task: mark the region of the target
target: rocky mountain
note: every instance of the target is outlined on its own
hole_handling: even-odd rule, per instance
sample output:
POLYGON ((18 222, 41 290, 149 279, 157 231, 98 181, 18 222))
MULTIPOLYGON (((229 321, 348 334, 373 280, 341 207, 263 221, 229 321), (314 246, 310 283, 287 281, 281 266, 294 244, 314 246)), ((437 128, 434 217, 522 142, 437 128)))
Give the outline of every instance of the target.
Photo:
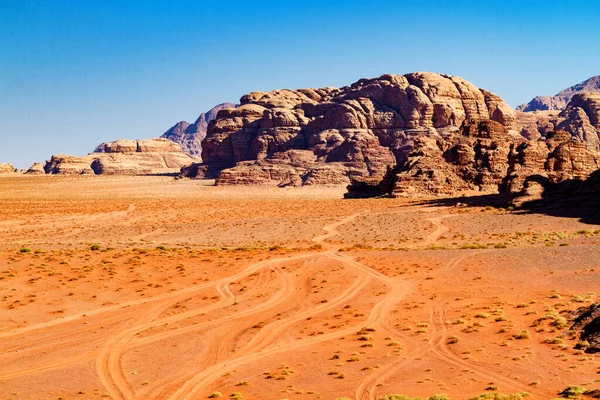
POLYGON ((529 112, 534 111, 557 110, 564 110, 571 99, 575 94, 586 93, 600 93, 600 76, 594 76, 585 81, 581 82, 558 93, 554 96, 540 96, 536 97, 529 102, 518 106, 516 111, 529 112))
POLYGON ((202 113, 192 125, 185 121, 180 121, 164 133, 161 137, 168 139, 180 145, 184 152, 196 156, 200 156, 202 151, 201 144, 202 140, 205 138, 209 122, 215 119, 219 110, 230 108, 234 108, 237 106, 232 103, 223 103, 214 107, 206 113, 202 113))
MULTIPOLYGON (((136 175, 167 174, 178 173, 182 167, 198 160, 183 152, 179 145, 167 139, 151 139, 149 140, 118 140, 114 142, 101 143, 90 155, 80 157, 68 155, 54 155, 44 164, 44 171, 48 174, 66 174, 71 175, 78 174, 136 175)), ((30 168, 32 174, 39 168, 35 165, 30 168)))
POLYGON ((12 164, 4 163, 0 163, 0 173, 13 173, 17 171, 13 165, 12 164))
POLYGON ((515 133, 518 128, 515 112, 498 96, 455 76, 421 72, 402 75, 386 75, 372 79, 362 79, 350 86, 339 88, 328 87, 319 89, 279 90, 266 93, 256 92, 243 96, 238 107, 219 111, 215 120, 209 123, 207 135, 202 144, 202 162, 182 169, 183 175, 195 177, 215 177, 217 184, 271 184, 285 185, 344 184, 355 178, 382 179, 388 167, 404 160, 422 136, 436 140, 457 132, 465 120, 492 120, 505 129, 515 133))

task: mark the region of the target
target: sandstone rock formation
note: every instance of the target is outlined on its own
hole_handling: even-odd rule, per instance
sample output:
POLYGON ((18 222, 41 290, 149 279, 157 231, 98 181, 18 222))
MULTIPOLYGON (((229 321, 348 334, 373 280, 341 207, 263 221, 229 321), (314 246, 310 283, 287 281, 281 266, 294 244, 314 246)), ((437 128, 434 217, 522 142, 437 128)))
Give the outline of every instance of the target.
POLYGON ((509 168, 508 157, 513 143, 523 141, 521 137, 511 135, 502 124, 489 120, 470 120, 464 122, 459 134, 440 138, 422 136, 415 140, 414 148, 408 155, 406 161, 389 170, 382 182, 381 192, 394 196, 402 196, 407 197, 435 195, 448 195, 467 190, 478 190, 491 193, 498 192, 509 168))
POLYGON ((554 96, 537 96, 528 103, 517 106, 517 111, 529 112, 534 111, 557 110, 561 110, 565 109, 570 100, 575 94, 586 93, 600 93, 600 76, 595 76, 583 82, 563 90, 554 96))
MULTIPOLYGON (((414 149, 408 154, 407 159, 396 167, 388 169, 386 175, 378 184, 379 194, 408 197, 423 196, 454 195, 467 190, 474 190, 486 193, 498 193, 503 192, 522 195, 524 199, 532 200, 541 196, 547 183, 555 184, 569 180, 584 180, 600 167, 600 154, 590 150, 565 131, 549 132, 545 138, 529 141, 522 137, 509 133, 502 124, 489 120, 471 120, 464 122, 459 134, 452 134, 441 137, 422 136, 414 140, 414 149)), ((359 180, 348 186, 349 193, 345 197, 362 197, 377 193, 373 183, 359 180)))
POLYGON ((221 110, 209 125, 207 135, 202 144, 202 157, 204 164, 190 166, 181 171, 186 176, 217 177, 216 184, 230 184, 234 183, 296 185, 324 184, 347 184, 353 178, 381 179, 385 174, 387 167, 403 160, 423 135, 434 138, 457 131, 465 120, 491 120, 508 129, 517 129, 516 113, 497 96, 457 77, 433 73, 413 73, 404 75, 386 75, 373 79, 362 79, 348 87, 315 89, 281 90, 266 93, 256 92, 243 96, 237 108, 221 110))
POLYGON ((528 188, 524 183, 529 176, 536 175, 547 178, 550 183, 558 183, 570 179, 584 180, 592 173, 600 168, 600 154, 588 149, 580 142, 575 140, 568 132, 562 131, 549 133, 545 141, 537 141, 525 142, 513 147, 509 156, 509 168, 503 190, 512 193, 518 193, 528 188))
POLYGON ((562 130, 568 132, 577 140, 582 143, 589 149, 595 151, 600 151, 600 94, 590 93, 574 94, 564 110, 559 113, 548 111, 540 111, 529 113, 517 113, 517 118, 518 122, 521 127, 521 134, 525 137, 531 139, 536 139, 540 137, 545 137, 547 133, 556 130, 562 130))
POLYGON ((89 155, 80 157, 67 155, 53 155, 51 159, 47 161, 44 167, 45 172, 49 174, 97 174, 120 175, 135 175, 168 174, 178 173, 183 166, 193 163, 196 159, 182 151, 179 145, 166 139, 151 139, 149 140, 121 140, 101 144, 89 155))
POLYGON ((581 346, 586 353, 600 353, 600 303, 596 303, 586 307, 582 307, 576 311, 572 317, 573 323, 571 330, 573 330, 580 333, 580 340, 583 345, 581 346))
POLYGON ((17 171, 15 167, 11 164, 7 163, 0 163, 0 173, 13 173, 17 171))
POLYGON ((202 151, 201 144, 202 140, 205 138, 209 122, 215 119, 219 110, 230 108, 234 108, 237 106, 232 103, 223 103, 214 107, 206 113, 202 113, 192 125, 185 121, 180 121, 164 133, 161 137, 168 139, 180 145, 184 152, 199 157, 202 151))
POLYGON ((35 162, 37 163, 32 164, 29 168, 25 173, 25 174, 32 175, 40 175, 45 174, 44 165, 44 164, 35 162))

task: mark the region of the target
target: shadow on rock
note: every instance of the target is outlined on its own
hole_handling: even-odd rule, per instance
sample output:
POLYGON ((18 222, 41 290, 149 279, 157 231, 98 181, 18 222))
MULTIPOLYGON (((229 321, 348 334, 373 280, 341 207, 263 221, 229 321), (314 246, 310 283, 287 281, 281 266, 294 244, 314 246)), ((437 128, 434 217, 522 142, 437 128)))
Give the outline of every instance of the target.
POLYGON ((459 207, 463 205, 471 206, 518 207, 516 212, 527 214, 540 214, 559 217, 576 218, 582 223, 600 225, 600 169, 590 175, 587 180, 568 179, 559 183, 551 183, 547 177, 539 175, 530 175, 525 183, 525 189, 521 194, 513 195, 507 193, 501 194, 490 194, 474 196, 464 196, 424 201, 420 204, 436 206, 452 206, 459 207))

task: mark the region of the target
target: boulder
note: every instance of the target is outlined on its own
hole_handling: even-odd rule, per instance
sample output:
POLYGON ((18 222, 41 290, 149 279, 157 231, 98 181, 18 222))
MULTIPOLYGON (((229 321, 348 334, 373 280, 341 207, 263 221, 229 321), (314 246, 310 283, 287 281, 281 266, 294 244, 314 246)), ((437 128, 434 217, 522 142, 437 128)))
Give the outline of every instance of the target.
POLYGON ((571 315, 572 325, 571 330, 579 332, 580 336, 580 347, 587 353, 600 353, 600 303, 596 303, 589 306, 579 308, 578 310, 571 315))

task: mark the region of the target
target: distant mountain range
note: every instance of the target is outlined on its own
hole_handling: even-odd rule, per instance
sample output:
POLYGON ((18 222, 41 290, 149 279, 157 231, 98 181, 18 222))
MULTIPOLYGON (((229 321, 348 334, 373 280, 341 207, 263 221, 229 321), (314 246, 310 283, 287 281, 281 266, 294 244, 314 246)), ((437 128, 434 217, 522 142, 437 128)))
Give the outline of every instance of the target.
POLYGON ((194 156, 200 156, 202 151, 201 144, 202 140, 205 138, 209 122, 215 119, 219 110, 230 108, 235 108, 237 104, 229 103, 222 103, 217 105, 205 113, 202 113, 192 125, 185 121, 180 121, 164 133, 160 138, 165 138, 177 143, 182 147, 183 151, 194 156))
POLYGON ((554 96, 537 96, 528 103, 520 105, 516 108, 517 111, 528 112, 534 111, 557 110, 561 111, 564 110, 569 102, 575 94, 584 93, 600 93, 600 76, 595 76, 561 91, 554 96))

